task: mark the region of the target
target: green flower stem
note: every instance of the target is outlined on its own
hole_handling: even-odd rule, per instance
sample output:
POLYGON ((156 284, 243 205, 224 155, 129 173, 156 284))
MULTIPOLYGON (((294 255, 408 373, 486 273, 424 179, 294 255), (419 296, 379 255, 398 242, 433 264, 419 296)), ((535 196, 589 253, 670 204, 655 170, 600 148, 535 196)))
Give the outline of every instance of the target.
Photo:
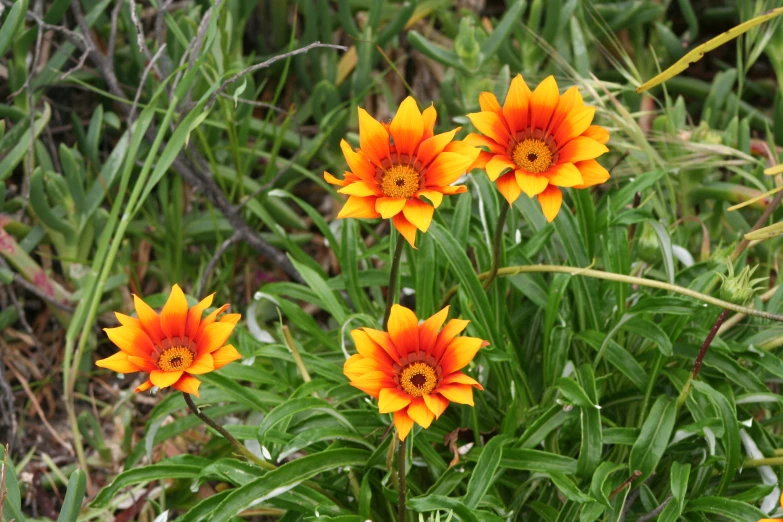
POLYGON ((505 224, 511 205, 502 204, 500 213, 496 227, 493 246, 493 257, 492 266, 488 276, 484 281, 483 287, 486 291, 490 287, 498 272, 501 260, 503 236, 503 232, 505 224))
POLYGON ((397 291, 399 270, 405 239, 400 235, 397 239, 397 243, 393 254, 393 258, 390 273, 389 285, 388 285, 386 306, 382 323, 383 328, 386 328, 391 311, 391 309, 397 297, 397 291))
MULTIPOLYGON (((680 286, 646 278, 635 277, 592 269, 553 265, 525 265, 499 268, 497 274, 500 278, 525 273, 565 273, 577 276, 584 276, 665 290, 683 295, 726 309, 771 320, 783 322, 783 315, 757 310, 732 303, 680 286)), ((454 285, 447 293, 441 305, 446 306, 459 287, 454 285)), ((489 275, 489 271, 478 275, 479 280, 485 280, 489 275)))
POLYGON ((190 410, 201 420, 207 425, 219 433, 235 447, 240 453, 263 469, 270 470, 278 469, 275 465, 260 458, 247 449, 244 445, 214 420, 201 411, 195 404, 188 393, 182 392, 183 397, 190 410))
POLYGON ((398 451, 398 475, 399 479, 398 498, 398 522, 406 522, 406 491, 407 487, 406 480, 406 466, 407 444, 407 439, 399 442, 398 451))
POLYGON ((758 459, 748 459, 743 463, 743 467, 750 467, 773 466, 779 466, 783 465, 783 457, 777 456, 779 457, 773 457, 758 459))

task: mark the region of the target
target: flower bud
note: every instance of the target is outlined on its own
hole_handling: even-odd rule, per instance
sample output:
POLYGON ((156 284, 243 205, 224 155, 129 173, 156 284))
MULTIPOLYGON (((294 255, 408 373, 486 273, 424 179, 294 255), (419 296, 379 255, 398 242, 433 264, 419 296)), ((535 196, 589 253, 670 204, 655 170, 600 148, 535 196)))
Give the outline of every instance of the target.
POLYGON ((637 242, 637 251, 640 258, 646 262, 652 264, 658 261, 660 257, 659 239, 653 227, 646 222, 644 222, 641 227, 641 232, 638 237, 637 242))
POLYGON ((719 274, 722 280, 720 295, 721 299, 740 305, 745 305, 760 288, 755 287, 758 283, 767 279, 766 277, 753 279, 749 279, 758 267, 758 265, 752 268, 747 265, 735 276, 733 264, 727 263, 727 267, 728 275, 719 274))
POLYGON ((712 253, 708 261, 708 265, 712 270, 722 265, 731 263, 730 257, 736 247, 736 242, 733 242, 727 245, 723 246, 722 239, 717 248, 712 253))

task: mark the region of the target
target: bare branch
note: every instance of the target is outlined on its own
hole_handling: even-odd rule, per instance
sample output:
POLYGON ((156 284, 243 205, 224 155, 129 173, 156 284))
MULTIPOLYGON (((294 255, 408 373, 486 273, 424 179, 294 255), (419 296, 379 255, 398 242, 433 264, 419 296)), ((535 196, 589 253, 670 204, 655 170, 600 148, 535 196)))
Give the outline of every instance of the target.
POLYGON ((292 51, 277 55, 261 63, 249 67, 241 71, 222 83, 220 87, 213 92, 206 106, 206 110, 210 109, 219 95, 222 94, 229 85, 245 75, 268 67, 277 62, 297 55, 306 53, 315 48, 331 48, 344 51, 348 50, 345 46, 330 44, 324 44, 317 41, 308 45, 292 51))
POLYGON ((197 293, 200 299, 203 299, 209 278, 223 254, 235 243, 242 239, 242 235, 236 232, 223 242, 213 255, 205 269, 201 277, 197 293))
POLYGON ((136 29, 137 43, 138 47, 140 51, 145 52, 146 47, 143 29, 137 13, 135 0, 128 0, 130 5, 130 12, 131 18, 136 29))

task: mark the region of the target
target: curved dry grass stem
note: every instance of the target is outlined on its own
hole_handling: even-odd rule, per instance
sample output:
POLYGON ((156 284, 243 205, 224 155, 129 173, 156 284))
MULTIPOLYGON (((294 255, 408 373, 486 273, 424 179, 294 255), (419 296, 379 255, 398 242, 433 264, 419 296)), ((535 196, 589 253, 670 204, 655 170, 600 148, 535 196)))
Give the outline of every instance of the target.
MULTIPOLYGON (((665 290, 687 296, 718 307, 748 315, 752 315, 771 320, 783 322, 783 315, 757 310, 732 303, 681 286, 650 279, 630 276, 586 268, 552 265, 525 265, 500 268, 496 276, 511 276, 526 273, 564 273, 574 275, 590 277, 665 290)), ((458 285, 449 290, 441 303, 441 307, 445 306, 457 291, 458 285)), ((479 280, 483 280, 490 276, 490 271, 478 275, 479 280)))

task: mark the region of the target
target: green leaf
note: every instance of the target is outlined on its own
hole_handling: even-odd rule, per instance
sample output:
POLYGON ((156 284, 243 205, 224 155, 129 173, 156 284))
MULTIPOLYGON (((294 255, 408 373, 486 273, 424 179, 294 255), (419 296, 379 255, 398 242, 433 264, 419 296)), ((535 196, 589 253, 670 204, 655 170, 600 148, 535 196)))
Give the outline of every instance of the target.
POLYGON ((598 408, 599 398, 594 374, 592 368, 589 364, 584 364, 577 369, 577 377, 591 406, 580 406, 581 412, 581 445, 578 463, 578 474, 584 478, 589 477, 594 471, 601 460, 603 449, 603 440, 600 410, 598 408))
POLYGON ((258 436, 259 442, 263 440, 267 431, 282 421, 298 413, 310 410, 331 415, 339 422, 349 430, 356 432, 351 423, 341 414, 335 410, 333 406, 323 400, 311 397, 304 397, 289 400, 276 407, 265 416, 258 429, 258 436))
POLYGON ((577 462, 575 459, 552 453, 538 450, 504 448, 500 467, 512 469, 546 473, 555 472, 559 472, 571 475, 576 474, 577 462))
POLYGON ((130 485, 153 481, 170 478, 194 478, 198 476, 202 469, 210 463, 209 459, 190 455, 179 455, 155 464, 122 472, 107 486, 102 489, 90 505, 96 508, 103 508, 108 506, 111 501, 121 489, 130 485))
POLYGON ((29 0, 19 0, 12 5, 0 29, 0 56, 3 56, 16 35, 18 29, 23 25, 29 0))
POLYGON ((326 311, 328 311, 340 325, 344 324, 347 318, 347 313, 344 307, 337 298, 334 292, 330 290, 327 284, 321 276, 312 269, 304 264, 300 263, 291 256, 288 256, 292 263, 307 284, 321 301, 326 311))
POLYGON ((5 498, 4 502, 0 507, 0 513, 2 513, 2 520, 5 521, 25 522, 26 520, 21 511, 21 496, 14 465, 10 457, 6 453, 6 448, 5 444, 0 444, 0 467, 4 468, 3 470, 5 478, 5 498))
POLYGON ((593 498, 605 506, 612 508, 608 496, 611 490, 611 481, 608 481, 611 475, 618 471, 626 468, 625 464, 620 464, 607 461, 600 464, 593 475, 591 481, 591 494, 593 498), (609 484, 609 488, 605 487, 609 484))
POLYGON ((638 470, 643 473, 638 480, 643 481, 652 474, 661 458, 670 440, 677 414, 676 403, 665 396, 659 396, 654 404, 643 425, 638 439, 632 448, 629 457, 629 468, 631 472, 638 470))
POLYGON ((634 317, 621 326, 622 329, 636 334, 645 339, 649 339, 655 343, 662 354, 667 357, 672 356, 673 352, 672 343, 667 334, 656 324, 638 317, 634 317))
POLYGON ((477 464, 471 476, 467 486, 467 491, 463 501, 466 506, 472 509, 476 508, 493 482, 495 474, 501 461, 503 452, 503 447, 512 441, 510 437, 501 435, 492 438, 482 450, 477 464))
POLYGON ((467 256, 464 246, 460 246, 448 230, 438 223, 433 221, 428 233, 432 235, 438 243, 445 257, 448 261, 460 283, 459 292, 465 292, 475 308, 478 320, 476 326, 480 329, 487 328, 487 335, 492 346, 498 349, 504 349, 505 343, 502 336, 491 326, 495 324, 495 317, 491 310, 487 296, 467 256))
POLYGON ((468 507, 462 502, 458 500, 444 496, 438 495, 428 495, 423 497, 416 497, 408 500, 408 507, 420 513, 424 513, 432 511, 441 510, 452 511, 455 516, 460 520, 464 522, 480 522, 475 510, 468 507))
POLYGON ((762 519, 768 516, 758 509, 746 503, 719 497, 707 497, 702 497, 688 501, 686 512, 696 512, 720 515, 736 522, 758 522, 762 519))
MULTIPOLYGON (((29 148, 29 141, 30 137, 28 131, 22 139, 18 141, 11 151, 7 153, 0 163, 0 182, 9 177, 13 171, 27 153, 29 148)), ((43 129, 48 125, 51 115, 51 108, 48 103, 44 103, 44 110, 35 119, 35 123, 33 132, 35 139, 39 136, 43 129)))
POLYGON ((86 489, 86 474, 83 470, 79 469, 72 473, 68 483, 67 491, 57 522, 76 522, 80 512, 86 489))
POLYGON ((726 396, 709 385, 701 381, 692 381, 693 389, 705 395, 716 408, 720 415, 725 431, 723 439, 726 465, 721 474, 720 484, 718 490, 719 494, 726 494, 742 462, 740 428, 734 406, 726 396))
POLYGON ((549 472, 548 474, 552 480, 553 484, 559 489, 568 500, 582 504, 594 502, 594 499, 582 492, 576 485, 566 474, 559 472, 549 472))
POLYGON ((493 57, 501 45, 508 40, 509 35, 515 24, 520 24, 522 14, 527 4, 526 0, 518 0, 510 6, 507 6, 504 14, 501 20, 494 28, 490 36, 480 45, 480 51, 481 61, 484 62, 493 57))
POLYGON ((317 475, 328 472, 340 467, 364 465, 371 454, 367 451, 355 449, 335 449, 309 455, 287 463, 257 479, 232 491, 219 505, 210 519, 210 522, 227 522, 244 510, 273 498, 294 488, 317 475))

